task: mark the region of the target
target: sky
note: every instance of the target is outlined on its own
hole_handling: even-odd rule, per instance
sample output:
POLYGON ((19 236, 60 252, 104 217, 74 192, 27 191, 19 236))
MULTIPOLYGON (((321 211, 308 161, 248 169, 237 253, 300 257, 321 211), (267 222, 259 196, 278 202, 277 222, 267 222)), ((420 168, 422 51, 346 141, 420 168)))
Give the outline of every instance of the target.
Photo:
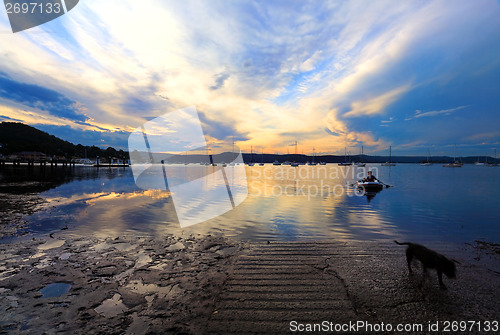
POLYGON ((362 146, 365 154, 387 154, 391 145, 393 155, 453 155, 456 147, 457 155, 493 155, 494 148, 500 148, 500 2, 491 0, 424 1, 147 1, 122 0, 118 1, 81 0, 76 7, 56 20, 13 34, 5 9, 0 7, 0 121, 23 122, 76 144, 127 149, 128 135, 147 121, 192 105, 199 111, 207 141, 215 144, 234 139, 243 151, 274 153, 294 152, 296 140, 299 152, 325 154, 359 153, 362 146))

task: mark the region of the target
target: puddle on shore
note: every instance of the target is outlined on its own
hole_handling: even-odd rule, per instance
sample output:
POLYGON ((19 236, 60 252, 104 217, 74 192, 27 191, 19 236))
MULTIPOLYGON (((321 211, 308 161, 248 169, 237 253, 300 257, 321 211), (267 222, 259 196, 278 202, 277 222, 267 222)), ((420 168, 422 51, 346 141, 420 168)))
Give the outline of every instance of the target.
POLYGON ((105 300, 101 305, 94 309, 97 313, 103 314, 106 317, 113 317, 124 312, 128 310, 128 308, 124 305, 120 294, 116 293, 117 294, 114 294, 113 298, 105 300))
POLYGON ((47 250, 57 248, 65 244, 65 241, 63 240, 56 240, 52 241, 49 241, 39 246, 38 245, 38 250, 47 250))
POLYGON ((44 288, 39 291, 42 295, 42 298, 49 298, 58 297, 68 292, 72 285, 68 283, 53 283, 46 285, 44 288))

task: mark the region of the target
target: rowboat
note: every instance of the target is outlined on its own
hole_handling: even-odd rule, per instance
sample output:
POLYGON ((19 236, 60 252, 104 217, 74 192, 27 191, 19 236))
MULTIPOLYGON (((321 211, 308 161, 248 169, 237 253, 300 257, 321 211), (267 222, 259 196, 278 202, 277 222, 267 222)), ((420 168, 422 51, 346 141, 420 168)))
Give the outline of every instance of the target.
POLYGON ((383 189, 384 185, 383 183, 377 181, 373 182, 361 181, 359 181, 355 184, 357 188, 362 189, 367 192, 370 192, 379 191, 383 189))

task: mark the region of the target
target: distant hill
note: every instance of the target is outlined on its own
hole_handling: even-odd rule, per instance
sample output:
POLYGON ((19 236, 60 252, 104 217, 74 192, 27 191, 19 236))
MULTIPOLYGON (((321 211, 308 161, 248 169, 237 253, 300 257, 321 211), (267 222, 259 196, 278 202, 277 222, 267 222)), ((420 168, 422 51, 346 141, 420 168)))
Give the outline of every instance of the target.
POLYGON ((128 155, 122 150, 117 151, 113 148, 102 149, 95 146, 84 146, 80 144, 76 145, 28 125, 22 123, 12 122, 0 122, 0 153, 4 155, 8 155, 24 151, 36 151, 41 152, 49 156, 53 156, 78 157, 85 157, 85 152, 89 158, 95 158, 96 156, 105 157, 127 157, 128 155))
MULTIPOLYGON (((288 161, 305 162, 312 161, 313 157, 308 155, 298 154, 277 155, 273 154, 253 154, 243 153, 243 158, 246 163, 252 161, 258 163, 262 161, 265 163, 271 163, 276 160, 280 162, 288 161)), ((348 159, 352 162, 381 163, 389 161, 389 157, 387 156, 352 155, 348 159)), ((399 163, 419 163, 428 161, 426 156, 392 156, 392 162, 399 163)), ((338 156, 334 155, 319 155, 313 158, 315 162, 338 163, 345 161, 345 156, 343 155, 338 156)), ((487 161, 491 163, 495 162, 499 164, 500 160, 487 156, 471 156, 467 157, 458 157, 459 160, 464 163, 475 163, 479 157, 479 161, 483 162, 487 161)), ((430 161, 434 163, 445 163, 453 161, 453 158, 448 156, 431 156, 430 161)))
MULTIPOLYGON (((128 153, 118 149, 118 151, 111 147, 104 149, 94 146, 84 146, 80 144, 76 145, 52 135, 25 124, 13 122, 0 122, 0 154, 7 155, 24 151, 38 151, 50 156, 81 157, 87 157, 93 159, 98 156, 101 157, 115 157, 128 159, 128 153)), ((257 163, 262 161, 266 163, 271 163, 276 160, 280 162, 289 161, 305 162, 314 160, 312 156, 297 154, 276 155, 274 154, 255 154, 243 153, 243 158, 245 162, 253 161, 257 163)), ((351 155, 350 161, 359 161, 371 163, 382 163, 388 161, 389 157, 385 156, 351 155)), ((398 163, 417 163, 426 161, 428 157, 422 156, 393 156, 392 161, 398 163)), ((342 162, 346 159, 344 155, 337 156, 335 155, 319 155, 314 158, 316 162, 337 163, 342 162)), ((460 160, 465 163, 473 163, 479 159, 482 162, 499 163, 499 158, 495 161, 492 157, 480 156, 481 157, 474 156, 472 157, 461 157, 460 160)), ((171 158, 175 161, 184 162, 198 163, 204 159, 198 155, 183 155, 171 158)), ((431 161, 435 163, 441 163, 453 161, 452 157, 442 156, 432 156, 431 161)), ((226 153, 216 161, 223 162, 221 161, 230 162, 231 153, 226 153)))

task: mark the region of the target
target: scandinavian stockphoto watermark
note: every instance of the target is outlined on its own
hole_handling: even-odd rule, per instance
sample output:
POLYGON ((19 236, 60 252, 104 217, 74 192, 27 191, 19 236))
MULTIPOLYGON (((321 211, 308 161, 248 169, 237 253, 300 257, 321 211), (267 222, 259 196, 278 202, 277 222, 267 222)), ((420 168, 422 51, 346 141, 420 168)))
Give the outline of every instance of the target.
POLYGON ((181 227, 187 227, 219 216, 231 210, 244 201, 248 194, 247 178, 241 151, 232 145, 217 144, 207 145, 201 123, 195 107, 187 107, 164 115, 145 123, 133 131, 129 137, 128 142, 132 170, 136 185, 141 188, 148 190, 153 189, 170 191, 179 222, 181 227))
POLYGON ((361 167, 340 167, 336 165, 319 165, 311 166, 305 165, 296 167, 292 167, 288 165, 266 165, 264 166, 257 166, 248 171, 249 194, 252 196, 262 197, 300 196, 310 200, 317 197, 328 197, 332 196, 341 197, 345 196, 349 197, 370 195, 373 196, 373 192, 357 186, 356 181, 360 181, 366 177, 368 171, 371 171, 375 177, 378 177, 378 169, 375 165, 369 168, 361 167))
POLYGON ((19 32, 51 21, 65 14, 74 8, 78 4, 79 0, 4 0, 4 3, 11 27, 13 33, 19 32))

